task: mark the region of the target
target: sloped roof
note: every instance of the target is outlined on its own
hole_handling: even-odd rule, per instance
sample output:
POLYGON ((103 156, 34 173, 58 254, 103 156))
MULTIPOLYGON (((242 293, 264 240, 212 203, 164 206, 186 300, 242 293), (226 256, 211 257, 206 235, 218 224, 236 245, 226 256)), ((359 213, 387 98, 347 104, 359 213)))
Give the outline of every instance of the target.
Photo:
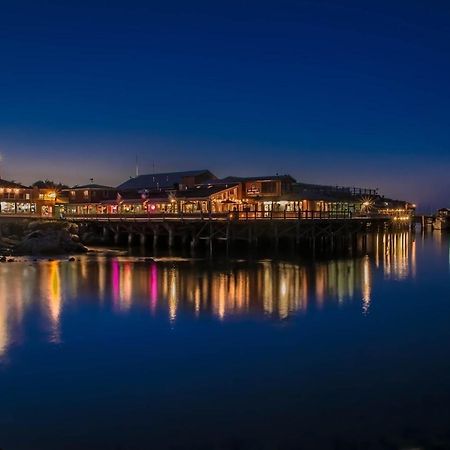
POLYGON ((204 174, 214 178, 214 176, 208 169, 201 169, 197 170, 151 174, 140 175, 134 178, 128 180, 118 186, 118 190, 132 190, 155 189, 163 189, 172 188, 181 183, 183 178, 202 175, 204 174))
POLYGON ((13 181, 3 180, 5 179, 0 179, 0 187, 3 188, 14 188, 29 189, 29 187, 13 181))
POLYGON ((227 187, 221 186, 198 187, 192 188, 186 190, 176 191, 171 194, 167 191, 151 192, 142 197, 136 197, 135 193, 130 191, 128 192, 124 192, 123 197, 121 194, 121 200, 140 202, 145 200, 151 202, 168 202, 172 198, 177 200, 192 199, 208 199, 212 195, 216 194, 238 185, 232 184, 227 187))
POLYGON ((196 188, 189 189, 185 191, 180 191, 176 193, 176 197, 181 199, 186 198, 207 198, 210 196, 226 190, 233 187, 238 185, 236 184, 231 184, 226 187, 221 186, 217 185, 217 186, 206 187, 196 188))
POLYGON ((306 191, 288 193, 281 196, 280 200, 293 201, 299 201, 304 200, 315 201, 338 202, 346 202, 353 203, 358 201, 356 196, 346 195, 348 196, 338 195, 333 195, 336 193, 328 192, 312 191, 304 190, 306 191))
POLYGON ((80 185, 76 185, 71 188, 72 189, 94 189, 111 190, 115 190, 116 188, 109 186, 97 184, 90 183, 92 184, 80 185))
POLYGON ((220 179, 215 179, 209 180, 207 184, 227 184, 243 182, 260 181, 284 180, 289 180, 295 182, 294 178, 288 174, 282 175, 277 174, 277 175, 258 176, 246 177, 228 176, 224 178, 220 179))

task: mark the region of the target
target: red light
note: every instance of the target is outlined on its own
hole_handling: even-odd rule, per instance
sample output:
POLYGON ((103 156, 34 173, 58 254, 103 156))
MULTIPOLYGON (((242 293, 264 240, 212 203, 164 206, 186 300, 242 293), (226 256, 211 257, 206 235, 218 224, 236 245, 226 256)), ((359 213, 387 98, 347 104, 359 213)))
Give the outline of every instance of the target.
POLYGON ((154 211, 156 208, 157 207, 153 204, 150 205, 150 210, 154 211))

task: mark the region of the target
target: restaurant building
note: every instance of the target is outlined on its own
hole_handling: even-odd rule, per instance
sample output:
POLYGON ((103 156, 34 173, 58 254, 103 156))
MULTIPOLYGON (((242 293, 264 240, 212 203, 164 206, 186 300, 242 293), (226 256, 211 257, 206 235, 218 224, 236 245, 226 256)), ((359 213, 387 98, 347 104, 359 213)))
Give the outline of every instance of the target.
POLYGON ((304 218, 349 217, 358 215, 381 214, 390 215, 409 214, 413 209, 412 204, 386 199, 373 189, 312 184, 297 182, 292 176, 275 174, 270 176, 246 177, 231 176, 221 179, 217 178, 210 170, 204 170, 141 175, 126 181, 116 188, 107 186, 93 184, 73 187, 65 192, 69 202, 65 211, 70 215, 149 215, 241 213, 246 217, 264 218, 269 217, 304 218))
POLYGON ((30 187, 11 181, 0 179, 0 215, 5 216, 9 216, 13 215, 20 216, 30 216, 53 217, 55 213, 55 207, 57 203, 57 194, 55 189, 42 189, 35 187, 30 187))
POLYGON ((141 194, 146 192, 179 191, 190 189, 209 180, 217 178, 213 173, 206 169, 197 170, 149 174, 141 175, 131 178, 118 186, 117 189, 122 193, 126 192, 130 193, 141 194))
POLYGON ((70 215, 77 214, 104 214, 114 212, 107 206, 110 204, 116 204, 117 194, 118 192, 116 188, 98 184, 91 183, 86 185, 77 185, 69 189, 66 189, 62 191, 63 196, 67 199, 67 204, 65 209, 65 213, 70 215))

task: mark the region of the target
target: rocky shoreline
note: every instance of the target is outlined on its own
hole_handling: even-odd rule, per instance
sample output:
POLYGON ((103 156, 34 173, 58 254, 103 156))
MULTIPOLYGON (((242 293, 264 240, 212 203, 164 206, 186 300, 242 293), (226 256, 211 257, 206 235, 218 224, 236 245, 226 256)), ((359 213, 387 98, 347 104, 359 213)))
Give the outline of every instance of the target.
POLYGON ((6 260, 6 257, 13 256, 37 256, 60 255, 66 255, 86 253, 88 250, 80 241, 77 225, 73 224, 53 221, 28 221, 30 222, 13 223, 3 224, 0 230, 0 262, 6 260))

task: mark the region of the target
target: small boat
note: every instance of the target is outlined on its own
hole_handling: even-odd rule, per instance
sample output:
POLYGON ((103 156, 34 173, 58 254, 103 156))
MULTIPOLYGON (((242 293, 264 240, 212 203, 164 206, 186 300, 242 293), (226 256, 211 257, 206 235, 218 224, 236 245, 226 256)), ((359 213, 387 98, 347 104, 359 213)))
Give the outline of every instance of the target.
POLYGON ((443 209, 439 209, 433 221, 433 229, 436 230, 449 230, 450 228, 450 209, 448 208, 441 208, 443 209))

